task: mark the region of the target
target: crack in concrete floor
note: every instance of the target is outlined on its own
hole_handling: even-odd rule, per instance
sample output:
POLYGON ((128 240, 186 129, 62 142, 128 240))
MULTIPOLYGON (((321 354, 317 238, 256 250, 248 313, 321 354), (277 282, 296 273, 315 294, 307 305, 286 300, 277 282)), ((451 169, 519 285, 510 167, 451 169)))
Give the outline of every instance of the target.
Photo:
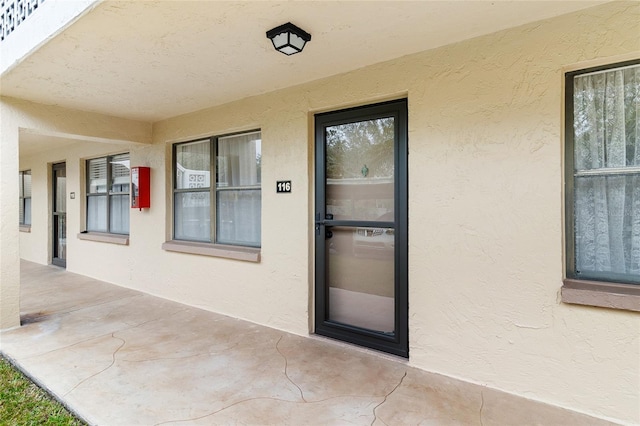
POLYGON ((405 371, 404 374, 397 385, 387 394, 384 396, 384 400, 374 407, 373 412, 374 418, 372 422, 371 421, 371 426, 373 426, 377 419, 378 420, 379 420, 386 425, 386 421, 385 423, 382 419, 379 419, 376 413, 376 410, 386 402, 389 396, 395 392, 402 384, 407 375, 407 371, 405 371))
POLYGON ((271 397, 254 397, 246 399, 234 402, 215 411, 201 416, 185 419, 171 420, 158 423, 154 424, 154 426, 158 426, 172 423, 183 422, 188 422, 200 420, 214 415, 219 413, 232 407, 246 402, 257 400, 272 400, 280 402, 297 402, 295 401, 289 401, 271 397))
POLYGON ((122 342, 118 348, 112 353, 112 360, 110 364, 102 370, 95 373, 89 376, 82 380, 78 383, 72 388, 64 394, 65 398, 67 396, 76 389, 84 383, 109 369, 115 364, 117 352, 125 346, 126 342, 124 339, 115 336, 115 332, 111 333, 111 337, 119 340, 122 342))
POLYGON ((481 391, 481 404, 479 412, 479 417, 480 425, 483 426, 484 426, 484 424, 482 418, 484 403, 484 394, 482 390, 481 391))
POLYGON ((281 352, 278 345, 279 345, 281 340, 282 340, 283 336, 280 336, 280 337, 276 343, 276 349, 278 353, 282 356, 285 362, 285 364, 284 373, 289 382, 290 382, 299 390, 301 398, 304 402, 308 402, 305 398, 302 390, 298 384, 294 382, 288 374, 288 360, 286 356, 281 352))
POLYGON ((26 356, 21 360, 29 360, 38 357, 46 355, 59 351, 71 348, 93 340, 101 339, 112 334, 113 333, 104 333, 104 334, 96 336, 91 337, 77 342, 70 344, 44 352, 26 356))

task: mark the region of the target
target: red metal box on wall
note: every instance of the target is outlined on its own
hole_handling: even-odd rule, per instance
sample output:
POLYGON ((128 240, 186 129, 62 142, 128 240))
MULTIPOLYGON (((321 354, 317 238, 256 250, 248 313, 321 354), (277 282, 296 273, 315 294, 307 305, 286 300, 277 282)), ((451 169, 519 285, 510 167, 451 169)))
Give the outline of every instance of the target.
POLYGON ((132 190, 131 195, 131 207, 140 209, 145 208, 150 208, 150 167, 131 167, 131 186, 132 190))

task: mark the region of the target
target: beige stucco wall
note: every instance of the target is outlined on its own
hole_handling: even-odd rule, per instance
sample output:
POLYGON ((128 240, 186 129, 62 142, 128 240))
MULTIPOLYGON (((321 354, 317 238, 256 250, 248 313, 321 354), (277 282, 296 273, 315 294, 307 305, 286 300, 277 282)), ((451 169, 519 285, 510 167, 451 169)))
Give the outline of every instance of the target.
MULTIPOLYGON (((130 148, 132 164, 152 167, 152 208, 146 211, 131 210, 130 246, 77 240, 74 235, 82 229, 81 197, 69 205, 69 270, 179 301, 303 335, 309 332, 312 260, 313 113, 406 96, 409 101, 409 245, 410 361, 411 365, 599 416, 629 423, 640 423, 640 316, 627 312, 565 305, 558 300, 563 272, 562 124, 563 70, 583 64, 640 56, 640 3, 615 3, 410 56, 311 83, 174 118, 153 124, 153 145, 78 144, 65 148, 70 190, 81 195, 80 166, 84 158, 130 148), (167 252, 160 245, 171 235, 170 143, 253 128, 262 128, 263 145, 262 258, 260 263, 167 252), (275 181, 285 179, 293 181, 293 193, 275 195, 275 181)), ((31 234, 20 234, 24 257, 47 263, 36 214, 31 234)), ((21 159, 20 169, 32 168, 35 177, 46 175, 45 162, 57 161, 61 152, 43 153, 21 159)), ((42 197, 46 188, 37 188, 42 197)))
POLYGON ((20 322, 19 315, 19 270, 17 266, 19 259, 19 238, 18 233, 19 209, 18 200, 19 194, 18 179, 19 132, 17 127, 12 124, 15 114, 4 103, 0 103, 0 205, 2 209, 0 216, 0 330, 19 326, 20 322))

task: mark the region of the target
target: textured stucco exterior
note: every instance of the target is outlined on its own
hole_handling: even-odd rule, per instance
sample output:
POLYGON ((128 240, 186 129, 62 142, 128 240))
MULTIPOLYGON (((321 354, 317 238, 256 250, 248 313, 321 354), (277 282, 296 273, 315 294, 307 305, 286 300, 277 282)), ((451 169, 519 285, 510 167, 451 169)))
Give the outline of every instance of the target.
MULTIPOLYGON (((640 423, 640 316, 636 313, 561 304, 559 294, 563 276, 563 71, 590 65, 640 57, 640 3, 613 3, 363 68, 352 72, 154 123, 131 122, 80 113, 9 100, 3 101, 2 170, 2 262, 17 254, 10 242, 17 239, 17 231, 3 229, 13 219, 6 206, 17 208, 17 190, 4 188, 18 180, 4 175, 17 174, 6 132, 18 135, 17 127, 78 141, 59 148, 21 156, 19 169, 31 169, 34 183, 32 233, 20 233, 21 257, 40 263, 49 263, 48 167, 52 162, 67 161, 67 192, 76 192, 76 200, 68 200, 68 270, 199 307, 303 335, 312 332, 313 258, 313 114, 383 100, 407 97, 409 105, 409 317, 410 365, 601 417, 628 423, 640 423), (256 128, 262 129, 262 249, 259 263, 163 251, 160 246, 171 237, 171 143, 256 128), (131 210, 129 246, 77 239, 76 234, 84 230, 82 166, 87 157, 130 151, 132 165, 152 167, 151 209, 131 210), (276 180, 293 180, 292 194, 275 194, 276 180), (11 115, 5 127, 5 110, 22 113, 22 117, 11 115)), ((3 307, 7 280, 15 280, 13 271, 2 285, 3 307)))
POLYGON ((4 103, 0 103, 0 136, 2 140, 0 146, 0 204, 2 208, 2 213, 0 217, 0 329, 9 328, 19 326, 19 270, 17 266, 19 259, 19 240, 17 224, 19 220, 18 199, 19 195, 18 182, 18 148, 19 144, 18 129, 14 124, 15 115, 4 103))

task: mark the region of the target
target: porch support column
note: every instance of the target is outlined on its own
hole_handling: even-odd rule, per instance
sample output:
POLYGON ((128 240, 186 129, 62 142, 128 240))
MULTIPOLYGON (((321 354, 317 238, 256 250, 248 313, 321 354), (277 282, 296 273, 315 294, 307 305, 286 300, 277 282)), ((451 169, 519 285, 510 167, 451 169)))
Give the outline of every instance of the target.
POLYGON ((19 181, 18 177, 19 157, 19 130, 14 118, 13 112, 4 102, 0 101, 0 211, 0 330, 20 326, 20 269, 19 246, 19 181))

